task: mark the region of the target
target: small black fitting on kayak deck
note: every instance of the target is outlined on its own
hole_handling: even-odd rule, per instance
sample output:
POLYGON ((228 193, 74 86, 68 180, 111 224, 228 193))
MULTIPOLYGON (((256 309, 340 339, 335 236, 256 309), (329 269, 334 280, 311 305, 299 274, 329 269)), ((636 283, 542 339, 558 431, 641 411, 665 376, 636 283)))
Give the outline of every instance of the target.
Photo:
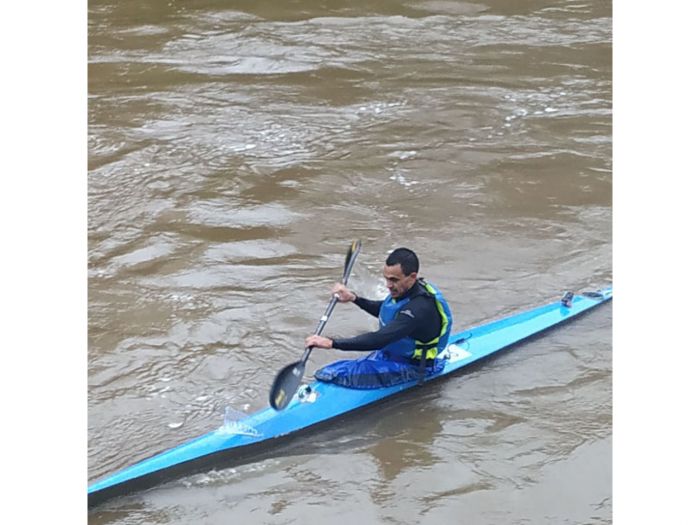
POLYGON ((312 390, 310 385, 305 385, 300 388, 299 389, 297 393, 299 399, 303 399, 310 395, 312 391, 312 390))
POLYGON ((574 295, 571 291, 567 291, 564 295, 561 300, 561 304, 565 307, 567 308, 571 308, 574 295))

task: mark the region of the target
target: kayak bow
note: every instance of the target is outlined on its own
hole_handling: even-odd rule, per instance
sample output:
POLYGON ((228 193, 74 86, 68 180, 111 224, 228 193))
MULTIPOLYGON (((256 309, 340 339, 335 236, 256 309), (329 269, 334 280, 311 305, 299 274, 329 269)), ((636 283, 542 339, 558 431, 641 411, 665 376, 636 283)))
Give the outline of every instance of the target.
MULTIPOLYGON (((309 385, 302 385, 285 410, 279 411, 269 408, 261 410, 232 425, 226 425, 191 441, 146 459, 91 484, 88 488, 88 506, 93 506, 113 497, 150 487, 174 478, 223 466, 243 463, 335 418, 415 387, 418 382, 414 381, 390 387, 367 390, 355 390, 313 380, 309 385)), ((443 355, 448 359, 443 371, 424 379, 429 382, 443 377, 557 325, 564 323, 612 298, 612 287, 597 292, 574 295, 567 294, 564 299, 474 327, 451 336, 443 355)))

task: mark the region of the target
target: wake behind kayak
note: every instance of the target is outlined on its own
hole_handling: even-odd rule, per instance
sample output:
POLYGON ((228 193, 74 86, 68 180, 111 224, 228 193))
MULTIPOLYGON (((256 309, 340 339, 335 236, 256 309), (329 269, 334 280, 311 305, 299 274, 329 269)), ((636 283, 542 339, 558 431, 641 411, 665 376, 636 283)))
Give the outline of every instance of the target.
MULTIPOLYGON (((415 390, 418 380, 388 387, 368 390, 358 390, 318 381, 313 381, 306 385, 302 385, 284 410, 264 409, 194 439, 186 443, 153 456, 99 480, 88 487, 88 506, 92 507, 114 497, 155 486, 163 482, 199 472, 251 462, 307 432, 316 430, 345 414, 364 408, 406 391, 415 390)), ((477 326, 452 335, 442 355, 446 359, 443 371, 425 378, 426 382, 435 381, 520 342, 570 320, 612 299, 612 287, 595 292, 579 294, 566 294, 563 299, 477 326)))

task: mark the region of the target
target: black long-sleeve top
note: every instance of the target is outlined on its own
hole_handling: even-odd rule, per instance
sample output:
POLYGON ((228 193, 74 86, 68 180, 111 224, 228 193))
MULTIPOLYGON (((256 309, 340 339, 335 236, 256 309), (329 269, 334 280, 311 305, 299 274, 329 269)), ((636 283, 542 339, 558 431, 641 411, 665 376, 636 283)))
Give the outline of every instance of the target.
MULTIPOLYGON (((420 341, 429 341, 439 336, 441 325, 441 318, 436 306, 434 298, 423 289, 418 280, 415 285, 396 301, 400 301, 407 296, 411 298, 398 313, 395 318, 385 326, 374 332, 369 332, 350 338, 333 338, 333 347, 340 350, 367 351, 376 350, 405 337, 411 337, 420 341)), ((374 317, 378 317, 383 300, 371 300, 357 296, 355 304, 374 317)))

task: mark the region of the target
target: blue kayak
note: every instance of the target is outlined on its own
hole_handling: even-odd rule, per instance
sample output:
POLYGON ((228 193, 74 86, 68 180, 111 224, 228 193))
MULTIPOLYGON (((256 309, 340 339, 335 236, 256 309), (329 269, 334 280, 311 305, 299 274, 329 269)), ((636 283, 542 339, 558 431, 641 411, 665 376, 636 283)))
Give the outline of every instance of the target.
MULTIPOLYGON (((340 416, 416 387, 417 380, 389 387, 366 390, 351 389, 324 382, 314 381, 301 387, 285 410, 279 411, 267 408, 250 415, 232 425, 226 425, 181 445, 146 459, 97 481, 88 487, 88 506, 93 506, 111 498, 147 488, 178 477, 219 467, 240 464, 260 456, 302 434, 340 416)), ((442 356, 446 358, 446 364, 441 372, 425 377, 426 382, 437 380, 506 348, 569 320, 611 299, 612 287, 603 290, 574 295, 568 293, 563 299, 453 334, 442 356)))

